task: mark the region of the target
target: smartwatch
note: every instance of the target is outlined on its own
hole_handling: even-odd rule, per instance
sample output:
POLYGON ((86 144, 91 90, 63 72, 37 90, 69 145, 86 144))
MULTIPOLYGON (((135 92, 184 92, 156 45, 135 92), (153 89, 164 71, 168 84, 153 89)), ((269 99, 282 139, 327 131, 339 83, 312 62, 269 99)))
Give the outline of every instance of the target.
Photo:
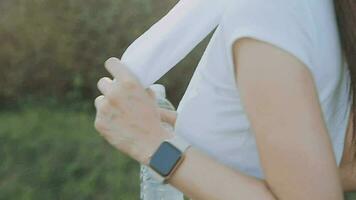
POLYGON ((163 184, 166 184, 169 178, 181 163, 184 158, 184 153, 191 145, 181 137, 175 134, 172 138, 167 139, 163 141, 154 153, 150 156, 150 160, 148 166, 148 167, 152 169, 153 174, 157 181, 163 184))

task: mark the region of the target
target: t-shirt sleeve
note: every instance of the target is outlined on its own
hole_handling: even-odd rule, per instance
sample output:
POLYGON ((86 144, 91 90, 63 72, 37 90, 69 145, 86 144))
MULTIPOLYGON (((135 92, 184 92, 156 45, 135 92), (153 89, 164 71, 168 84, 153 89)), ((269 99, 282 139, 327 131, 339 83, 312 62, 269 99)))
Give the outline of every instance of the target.
POLYGON ((226 44, 226 48, 229 62, 234 71, 233 58, 233 48, 234 42, 241 38, 247 37, 266 42, 284 50, 297 58, 313 73, 313 50, 315 45, 313 19, 307 4, 304 0, 274 0, 267 2, 263 0, 241 0, 237 1, 234 1, 228 6, 221 23, 226 44))

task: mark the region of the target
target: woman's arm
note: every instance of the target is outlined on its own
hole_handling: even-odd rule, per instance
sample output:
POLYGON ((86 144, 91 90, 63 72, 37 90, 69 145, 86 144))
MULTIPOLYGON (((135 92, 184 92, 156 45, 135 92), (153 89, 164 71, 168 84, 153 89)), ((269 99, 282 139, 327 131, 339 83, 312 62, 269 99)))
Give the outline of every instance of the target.
POLYGON ((342 182, 344 192, 355 192, 356 190, 356 161, 354 157, 354 152, 356 152, 355 145, 354 146, 352 141, 353 125, 353 114, 352 112, 350 113, 351 117, 349 119, 349 126, 347 130, 347 134, 346 135, 344 148, 343 155, 339 168, 340 170, 340 174, 342 182))
MULTIPOLYGON (((237 80, 243 104, 255 135, 263 171, 265 175, 265 182, 231 169, 219 163, 193 148, 187 151, 186 158, 170 180, 170 183, 195 200, 232 199, 273 199, 298 200, 302 199, 323 200, 341 200, 343 197, 338 170, 321 111, 316 90, 311 74, 304 65, 291 55, 271 45, 253 40, 243 39, 235 44, 234 54, 237 80)), ((146 97, 143 90, 126 70, 115 61, 107 67, 122 83, 116 84, 106 78, 98 82, 98 86, 104 95, 96 100, 97 113, 96 128, 112 145, 142 163, 147 164, 147 158, 158 146, 165 139, 171 135, 159 127, 159 115, 157 110, 153 109, 154 100, 146 97)))
MULTIPOLYGON (((353 147, 351 138, 353 134, 347 134, 348 138, 345 139, 346 143, 345 142, 344 153, 343 158, 340 164, 339 171, 341 177, 342 187, 344 192, 352 192, 356 191, 356 165, 354 164, 352 152, 355 152, 351 150, 353 147)), ((170 123, 174 127, 177 116, 177 112, 175 111, 168 110, 163 108, 159 108, 162 123, 163 122, 170 123)), ((265 180, 256 179, 256 180, 261 182, 262 184, 266 184, 265 180)), ((352 127, 352 120, 350 120, 351 125, 352 127)))
POLYGON ((342 187, 330 139, 323 116, 314 80, 311 71, 302 63, 292 55, 272 45, 252 39, 244 38, 235 43, 234 52, 235 73, 243 104, 255 135, 261 162, 266 182, 278 199, 286 199, 290 200, 297 199, 343 199, 342 187))
POLYGON ((169 183, 177 188, 187 196, 195 200, 236 200, 240 199, 257 200, 276 200, 264 181, 244 174, 226 166, 218 162, 205 154, 194 147, 190 147, 186 152, 184 160, 177 170, 168 182, 169 183))
POLYGON ((194 199, 285 199, 292 200, 309 199, 332 200, 343 199, 340 179, 332 148, 322 116, 312 76, 298 60, 285 52, 268 44, 250 39, 243 39, 234 45, 235 71, 242 100, 255 134, 262 165, 266 179, 260 180, 253 178, 218 164, 194 148, 187 152, 187 158, 169 182, 194 199))

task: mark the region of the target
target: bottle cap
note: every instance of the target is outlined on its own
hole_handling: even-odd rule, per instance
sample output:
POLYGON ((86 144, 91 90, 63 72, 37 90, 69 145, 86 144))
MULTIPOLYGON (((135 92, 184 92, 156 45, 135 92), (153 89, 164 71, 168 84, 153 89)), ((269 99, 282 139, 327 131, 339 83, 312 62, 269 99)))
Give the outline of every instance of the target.
POLYGON ((160 84, 152 84, 150 87, 155 94, 156 96, 156 98, 166 98, 166 93, 164 85, 160 84))

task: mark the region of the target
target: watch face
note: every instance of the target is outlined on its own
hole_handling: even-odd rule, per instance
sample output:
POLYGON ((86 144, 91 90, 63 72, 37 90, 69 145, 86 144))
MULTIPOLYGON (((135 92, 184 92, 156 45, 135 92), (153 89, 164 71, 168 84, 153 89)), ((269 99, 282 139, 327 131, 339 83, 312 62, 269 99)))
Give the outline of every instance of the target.
POLYGON ((159 147, 152 157, 149 164, 151 168, 164 177, 170 174, 170 173, 174 168, 176 164, 179 160, 181 158, 182 154, 179 149, 178 149, 172 145, 168 142, 164 141, 159 147))

